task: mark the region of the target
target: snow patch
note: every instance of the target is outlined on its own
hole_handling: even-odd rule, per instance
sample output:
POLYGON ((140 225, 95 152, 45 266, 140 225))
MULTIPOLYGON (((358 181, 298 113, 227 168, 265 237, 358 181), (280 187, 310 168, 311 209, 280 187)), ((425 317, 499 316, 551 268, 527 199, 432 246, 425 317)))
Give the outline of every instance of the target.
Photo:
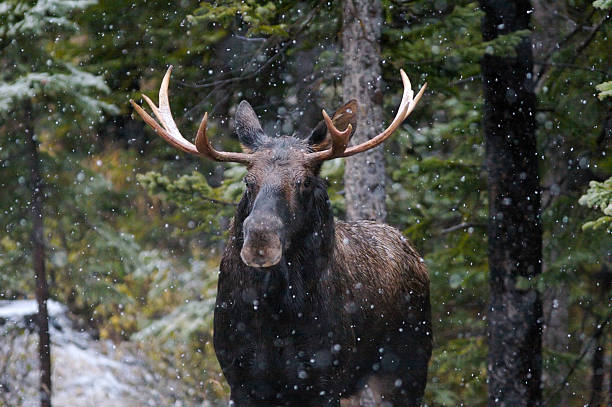
MULTIPOLYGON (((126 342, 116 344, 109 340, 97 340, 88 333, 74 327, 66 306, 50 299, 47 303, 50 317, 50 325, 53 393, 52 402, 55 407, 92 406, 98 407, 167 406, 213 406, 196 395, 180 381, 161 374, 153 369, 153 365, 135 343, 126 342), (193 394, 192 399, 184 400, 185 394, 193 394)), ((0 301, 0 373, 0 405, 39 407, 38 388, 38 354, 36 326, 32 323, 38 311, 36 300, 17 300, 13 301, 0 301)))
MULTIPOLYGON (((0 317, 9 320, 21 319, 33 316, 38 313, 38 306, 36 300, 16 300, 14 301, 0 301, 0 317)), ((47 307, 49 316, 54 317, 66 313, 66 307, 57 301, 51 300, 47 300, 47 307)))

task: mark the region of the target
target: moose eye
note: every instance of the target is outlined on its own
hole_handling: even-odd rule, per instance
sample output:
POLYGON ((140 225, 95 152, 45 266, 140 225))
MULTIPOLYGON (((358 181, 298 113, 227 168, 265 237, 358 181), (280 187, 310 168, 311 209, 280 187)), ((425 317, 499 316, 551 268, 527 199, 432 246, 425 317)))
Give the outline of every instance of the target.
POLYGON ((311 187, 311 180, 308 178, 300 180, 299 179, 296 183, 296 187, 297 187, 303 190, 308 189, 311 187))
POLYGON ((245 184, 248 189, 252 189, 254 187, 254 183, 252 179, 248 178, 244 178, 243 180, 245 184))

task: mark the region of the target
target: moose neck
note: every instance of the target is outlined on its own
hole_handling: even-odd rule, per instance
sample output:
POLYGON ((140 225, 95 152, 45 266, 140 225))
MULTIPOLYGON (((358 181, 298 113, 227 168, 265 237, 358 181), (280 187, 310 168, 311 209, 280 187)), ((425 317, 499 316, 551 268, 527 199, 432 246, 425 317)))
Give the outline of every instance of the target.
POLYGON ((293 234, 290 238, 291 242, 285 249, 281 260, 277 265, 266 268, 256 268, 247 266, 240 258, 240 253, 243 243, 243 223, 248 215, 248 201, 245 197, 240 201, 235 215, 232 229, 230 233, 231 253, 225 253, 231 257, 236 267, 228 271, 237 274, 233 281, 240 281, 242 286, 235 289, 246 289, 254 291, 260 297, 276 298, 280 301, 287 303, 298 309, 304 305, 305 299, 295 295, 296 292, 314 292, 313 287, 320 279, 323 273, 330 269, 333 260, 334 242, 334 221, 331 206, 325 189, 319 191, 314 201, 314 206, 307 216, 308 221, 304 223, 304 227, 293 234))

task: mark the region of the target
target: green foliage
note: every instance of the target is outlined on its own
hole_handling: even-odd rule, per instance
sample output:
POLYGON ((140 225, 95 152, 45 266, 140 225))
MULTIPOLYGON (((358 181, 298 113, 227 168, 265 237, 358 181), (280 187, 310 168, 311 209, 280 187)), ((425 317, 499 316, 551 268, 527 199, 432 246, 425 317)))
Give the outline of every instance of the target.
POLYGON ((600 92, 598 96, 599 99, 602 100, 607 97, 608 97, 612 96, 612 81, 608 81, 600 84, 596 85, 596 89, 600 92))
POLYGON ((277 35, 286 38, 289 34, 286 24, 276 22, 279 9, 286 9, 286 7, 279 6, 278 2, 249 0, 244 2, 226 1, 213 3, 203 2, 190 18, 194 21, 211 22, 223 26, 229 26, 238 15, 249 27, 246 35, 277 35))
POLYGON ((579 199, 579 204, 595 209, 599 209, 604 215, 596 220, 587 222, 582 226, 583 230, 607 228, 608 232, 612 232, 612 177, 603 182, 592 181, 589 183, 589 187, 585 194, 579 199))
POLYGON ((95 99, 87 94, 91 92, 109 93, 109 89, 100 78, 77 69, 73 66, 66 64, 64 69, 69 73, 30 73, 22 76, 11 82, 0 83, 0 112, 9 113, 19 101, 35 98, 36 96, 44 93, 46 96, 59 95, 63 96, 70 95, 74 104, 71 108, 73 112, 80 112, 91 117, 101 114, 102 111, 117 112, 116 108, 112 105, 95 99))
POLYGON ((155 171, 137 175, 137 181, 151 194, 161 198, 165 202, 176 204, 182 209, 182 216, 186 216, 190 219, 187 224, 191 234, 199 233, 209 237, 213 240, 226 237, 226 233, 215 233, 211 235, 211 230, 221 231, 225 229, 228 219, 232 216, 236 204, 244 189, 242 179, 246 170, 241 166, 234 166, 224 173, 225 177, 221 185, 215 188, 211 187, 205 177, 200 172, 194 172, 190 175, 184 175, 173 181, 155 171))
POLYGON ((69 30, 77 30, 78 26, 66 16, 76 10, 83 9, 95 3, 95 0, 74 0, 70 1, 54 0, 32 1, 7 0, 3 2, 0 12, 0 38, 4 41, 10 42, 10 38, 20 35, 48 35, 48 31, 69 30))
MULTIPOLYGON (((4 2, 0 11, 0 22, 5 23, 0 26, 0 49, 4 51, 3 65, 10 65, 12 69, 3 69, 0 78, 0 114, 9 115, 22 101, 36 98, 57 101, 63 114, 67 106, 72 112, 83 114, 88 118, 101 114, 103 110, 111 112, 115 111, 114 105, 98 100, 96 95, 100 93, 108 93, 109 89, 101 78, 80 69, 69 61, 56 55, 50 45, 62 36, 78 30, 78 25, 69 18, 70 13, 95 3, 90 0, 73 1, 41 0, 33 2, 20 2, 12 1, 4 2)), ((48 103, 48 113, 58 109, 54 103, 48 103)))
POLYGON ((484 362, 486 358, 486 347, 484 335, 476 337, 470 337, 450 339, 443 348, 436 348, 432 357, 431 378, 427 390, 426 398, 431 401, 433 405, 449 406, 466 405, 486 405, 487 398, 486 381, 486 366, 484 362))
MULTIPOLYGON (((145 353, 164 370, 172 371, 174 377, 180 377, 207 400, 215 402, 223 401, 227 404, 227 385, 220 382, 221 371, 212 348, 212 330, 217 276, 216 259, 212 262, 192 261, 186 270, 175 272, 165 267, 158 267, 154 270, 147 270, 145 274, 138 274, 138 278, 144 281, 150 280, 150 287, 148 291, 146 313, 148 318, 140 323, 144 328, 132 336, 132 340, 148 345, 144 348, 145 353), (168 312, 168 305, 173 306, 168 312)), ((155 258, 159 253, 152 253, 155 258)))
POLYGON ((612 8, 612 0, 598 0, 593 2, 593 6, 604 10, 612 8))

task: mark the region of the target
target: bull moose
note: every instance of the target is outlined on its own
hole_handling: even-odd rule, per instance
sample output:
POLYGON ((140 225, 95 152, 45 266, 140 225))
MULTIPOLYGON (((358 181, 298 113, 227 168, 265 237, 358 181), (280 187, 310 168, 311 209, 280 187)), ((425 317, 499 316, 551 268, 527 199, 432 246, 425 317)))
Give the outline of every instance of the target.
POLYGON ((425 90, 425 85, 415 97, 407 76, 401 71, 404 90, 399 110, 387 130, 361 144, 347 148, 357 120, 357 102, 351 100, 331 117, 323 110, 323 120, 305 139, 293 136, 271 137, 265 134, 254 111, 246 100, 240 103, 235 114, 235 130, 244 152, 223 152, 215 149, 206 136, 207 114, 202 118, 194 145, 181 135, 172 117, 168 97, 171 66, 161 83, 158 107, 144 94, 159 123, 132 100, 136 112, 165 140, 182 151, 217 161, 242 163, 247 166, 245 191, 237 207, 221 263, 214 317, 214 348, 225 377, 231 388, 231 406, 339 406, 341 399, 355 397, 365 386, 375 390, 382 406, 417 406, 423 398, 432 343, 428 272, 420 256, 404 237, 393 227, 369 221, 346 222, 334 219, 324 180, 318 176, 324 160, 353 155, 378 146, 395 131, 412 111, 425 90))

